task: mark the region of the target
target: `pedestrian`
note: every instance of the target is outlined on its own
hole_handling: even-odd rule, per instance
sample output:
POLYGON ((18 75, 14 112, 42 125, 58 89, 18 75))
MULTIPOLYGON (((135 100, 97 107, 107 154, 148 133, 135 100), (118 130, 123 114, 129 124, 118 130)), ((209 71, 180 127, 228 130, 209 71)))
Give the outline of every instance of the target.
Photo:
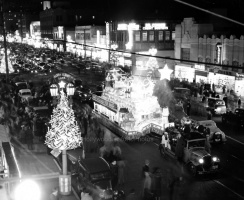
POLYGON ((228 99, 226 94, 223 98, 223 100, 225 103, 226 108, 228 108, 228 99))
POLYGON ((143 184, 143 196, 145 200, 149 200, 152 195, 151 191, 152 179, 149 172, 145 172, 145 178, 143 184))
POLYGON ((125 200, 139 200, 139 198, 136 194, 135 189, 131 189, 128 195, 126 196, 125 200))
POLYGON ((115 188, 118 183, 118 166, 116 161, 112 161, 110 165, 111 172, 112 178, 111 182, 112 186, 112 188, 115 188))
POLYGON ((29 126, 26 126, 25 128, 25 132, 26 136, 25 134, 27 146, 29 150, 33 150, 34 149, 33 146, 33 135, 32 131, 29 126))
POLYGON ((149 160, 145 160, 145 164, 142 169, 142 176, 144 179, 146 175, 144 174, 149 173, 150 173, 150 167, 149 169, 150 161, 149 160))
POLYGON ((188 100, 187 105, 187 115, 190 116, 191 104, 190 100, 188 100))
POLYGON ((156 200, 160 200, 161 196, 161 185, 162 175, 161 170, 157 167, 155 167, 152 174, 153 174, 152 188, 152 192, 154 195, 154 199, 156 200))
POLYGON ((126 168, 125 162, 124 160, 120 158, 117 162, 118 170, 118 185, 124 185, 125 181, 124 175, 125 171, 125 166, 126 168))
POLYGON ((207 112, 207 120, 212 120, 212 113, 210 109, 208 109, 207 112))
POLYGON ((239 96, 238 101, 238 108, 241 108, 241 98, 239 96))
POLYGON ((52 192, 49 197, 51 197, 48 199, 53 200, 59 200, 59 192, 57 187, 55 188, 54 188, 52 192))
POLYGON ((164 132, 162 136, 161 143, 160 142, 159 148, 161 156, 165 156, 165 148, 172 149, 170 147, 168 133, 166 132, 164 132))
POLYGON ((179 186, 183 179, 182 177, 177 177, 173 179, 169 184, 169 199, 172 200, 173 200, 174 190, 175 190, 177 186, 179 186))

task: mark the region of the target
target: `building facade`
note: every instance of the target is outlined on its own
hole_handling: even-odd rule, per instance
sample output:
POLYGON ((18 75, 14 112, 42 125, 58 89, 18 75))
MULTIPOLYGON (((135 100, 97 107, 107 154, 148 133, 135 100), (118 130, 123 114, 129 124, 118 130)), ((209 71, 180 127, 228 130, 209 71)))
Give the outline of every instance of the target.
POLYGON ((77 54, 80 56, 88 58, 91 57, 94 59, 97 59, 101 61, 107 61, 106 39, 106 29, 105 25, 103 26, 94 26, 88 25, 90 26, 76 26, 75 29, 75 42, 83 45, 77 45, 77 54))
MULTIPOLYGON (((118 55, 118 64, 123 65, 131 66, 133 73, 143 70, 147 70, 147 63, 150 57, 142 55, 151 55, 150 50, 153 48, 157 50, 154 56, 169 57, 174 58, 174 52, 175 24, 171 22, 162 21, 153 21, 140 21, 122 22, 118 22, 111 24, 110 29, 110 44, 117 44, 117 50, 126 51, 126 53, 118 55), (137 54, 133 54, 134 51, 137 54), (132 52, 132 54, 129 53, 132 52)), ((163 67, 165 60, 159 60, 157 57, 158 67, 163 67)))
POLYGON ((180 59, 182 62, 176 62, 174 73, 175 77, 181 79, 185 79, 192 83, 193 81, 202 82, 213 84, 220 88, 226 85, 227 89, 236 91, 239 95, 244 95, 241 93, 244 88, 240 89, 244 79, 241 73, 244 73, 244 36, 237 38, 232 35, 228 38, 226 36, 222 35, 218 37, 214 35, 213 24, 197 24, 193 18, 185 18, 181 24, 176 25, 175 32, 175 58, 180 59), (207 63, 222 65, 223 67, 211 65, 207 65, 207 63), (188 60, 196 62, 196 64, 188 62, 188 60), (206 63, 204 64, 197 64, 197 62, 206 63), (229 65, 226 67, 223 65, 229 65))

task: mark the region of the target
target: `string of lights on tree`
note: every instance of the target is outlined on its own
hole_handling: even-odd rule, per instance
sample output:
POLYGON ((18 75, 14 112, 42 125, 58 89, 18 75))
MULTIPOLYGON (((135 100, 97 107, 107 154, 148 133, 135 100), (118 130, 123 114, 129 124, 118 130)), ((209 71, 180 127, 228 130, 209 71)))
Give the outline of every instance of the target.
MULTIPOLYGON (((5 54, 3 54, 1 61, 0 69, 0 73, 6 73, 6 65, 5 58, 5 54)), ((8 58, 8 63, 9 73, 13 73, 14 71, 13 67, 9 59, 8 58)))
POLYGON ((47 132, 45 144, 50 148, 53 149, 65 150, 74 149, 78 147, 83 143, 80 130, 76 122, 73 109, 69 107, 67 95, 62 91, 61 90, 59 102, 57 106, 53 111, 53 114, 50 121, 51 127, 47 132))

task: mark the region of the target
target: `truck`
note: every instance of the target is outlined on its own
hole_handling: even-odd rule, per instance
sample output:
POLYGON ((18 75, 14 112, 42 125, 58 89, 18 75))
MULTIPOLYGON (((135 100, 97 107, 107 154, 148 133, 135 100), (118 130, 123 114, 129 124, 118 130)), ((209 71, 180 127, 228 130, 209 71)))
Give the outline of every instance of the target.
POLYGON ((176 159, 177 159, 177 147, 179 150, 179 145, 183 146, 182 147, 181 151, 183 151, 182 154, 183 155, 182 160, 183 163, 187 168, 193 176, 201 175, 206 174, 215 173, 219 172, 221 166, 220 165, 220 159, 216 156, 210 155, 212 154, 208 152, 206 148, 206 144, 207 140, 205 136, 204 136, 200 133, 196 131, 185 134, 183 134, 180 130, 171 127, 166 130, 168 132, 169 136, 169 145, 165 145, 167 146, 161 151, 164 151, 164 154, 172 157, 176 159))

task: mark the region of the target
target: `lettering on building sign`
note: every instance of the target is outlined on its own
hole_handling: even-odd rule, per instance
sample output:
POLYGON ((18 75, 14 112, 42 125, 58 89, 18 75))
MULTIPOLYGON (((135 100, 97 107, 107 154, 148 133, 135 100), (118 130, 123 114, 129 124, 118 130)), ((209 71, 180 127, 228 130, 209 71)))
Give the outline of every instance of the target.
POLYGON ((118 30, 130 30, 128 29, 133 30, 139 30, 140 29, 140 25, 135 23, 130 23, 128 24, 118 24, 117 29, 118 30))
POLYGON ((194 68, 198 70, 205 71, 205 66, 203 65, 199 65, 195 64, 194 68))
POLYGON ((92 98, 93 100, 101 104, 102 105, 103 105, 110 108, 111 109, 115 111, 117 111, 117 104, 107 101, 95 95, 93 95, 92 98))
POLYGON ((73 76, 69 74, 65 73, 58 73, 54 75, 54 79, 62 80, 67 79, 69 79, 74 80, 73 76))
POLYGON ((143 30, 167 30, 168 28, 165 23, 145 23, 145 27, 144 25, 143 30))

